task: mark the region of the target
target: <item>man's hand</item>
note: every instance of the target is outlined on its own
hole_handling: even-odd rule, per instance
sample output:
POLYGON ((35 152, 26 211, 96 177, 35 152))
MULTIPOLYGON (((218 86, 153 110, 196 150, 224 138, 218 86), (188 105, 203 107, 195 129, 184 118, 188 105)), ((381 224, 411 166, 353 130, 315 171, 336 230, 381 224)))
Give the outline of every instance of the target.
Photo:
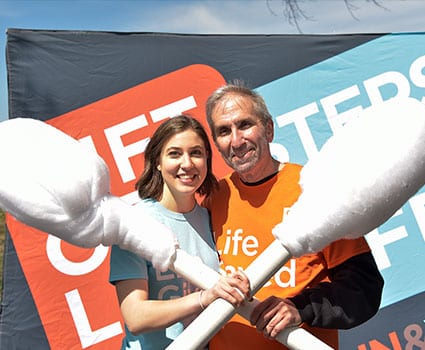
POLYGON ((295 306, 290 300, 279 298, 274 296, 270 296, 265 300, 257 305, 252 312, 250 319, 251 324, 256 326, 257 330, 263 333, 265 337, 273 339, 284 329, 291 326, 297 326, 301 324, 301 317, 295 306))

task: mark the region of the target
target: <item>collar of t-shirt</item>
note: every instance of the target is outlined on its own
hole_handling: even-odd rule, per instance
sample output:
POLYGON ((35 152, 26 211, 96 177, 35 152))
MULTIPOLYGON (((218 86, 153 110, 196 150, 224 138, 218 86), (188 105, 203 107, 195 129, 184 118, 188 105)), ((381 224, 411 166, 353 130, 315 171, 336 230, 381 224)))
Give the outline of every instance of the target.
POLYGON ((256 182, 245 182, 241 179, 240 179, 243 184, 247 186, 256 186, 262 184, 266 182, 275 176, 279 172, 276 172, 256 182))

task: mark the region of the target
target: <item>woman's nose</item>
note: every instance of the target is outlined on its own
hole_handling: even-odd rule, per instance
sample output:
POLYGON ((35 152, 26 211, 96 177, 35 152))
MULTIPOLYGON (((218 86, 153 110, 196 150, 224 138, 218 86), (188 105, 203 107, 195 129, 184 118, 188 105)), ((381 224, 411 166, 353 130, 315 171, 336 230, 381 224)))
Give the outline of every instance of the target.
POLYGON ((185 153, 182 157, 181 163, 181 167, 184 168, 191 168, 193 165, 192 159, 191 159, 190 155, 186 154, 185 153))

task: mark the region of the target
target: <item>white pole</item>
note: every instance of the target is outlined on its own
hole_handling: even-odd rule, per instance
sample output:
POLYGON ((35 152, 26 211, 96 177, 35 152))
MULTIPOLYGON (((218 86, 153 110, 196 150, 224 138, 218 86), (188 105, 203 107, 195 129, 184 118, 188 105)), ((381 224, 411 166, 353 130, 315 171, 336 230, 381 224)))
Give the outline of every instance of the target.
MULTIPOLYGON (((176 259, 172 268, 176 272, 188 281, 197 286, 204 289, 212 287, 220 277, 220 274, 206 265, 199 262, 199 260, 180 249, 177 249, 176 259)), ((304 329, 297 327, 291 327, 283 330, 277 335, 276 340, 287 347, 291 350, 304 350, 310 347, 319 350, 330 350, 331 348, 320 340, 304 329)), ((248 320, 255 306, 259 303, 259 299, 253 298, 252 302, 247 302, 242 306, 237 309, 237 313, 248 320)))
MULTIPOLYGON (((227 302, 222 299, 217 299, 206 308, 175 340, 166 350, 195 350, 205 346, 208 342, 229 319, 237 312, 246 319, 249 319, 253 309, 259 301, 255 299, 252 301, 237 309, 227 302)), ((250 281, 253 295, 275 274, 278 269, 288 261, 291 257, 289 253, 282 245, 279 241, 275 240, 263 253, 259 255, 255 261, 251 263, 245 271, 250 281)), ((178 250, 174 264, 173 270, 192 283, 204 289, 212 287, 217 281, 220 276, 217 272, 204 265, 182 250, 178 250)), ((280 332, 275 339, 292 350, 303 350, 313 348, 316 350, 331 350, 332 348, 302 328, 294 327, 290 327, 280 332)))

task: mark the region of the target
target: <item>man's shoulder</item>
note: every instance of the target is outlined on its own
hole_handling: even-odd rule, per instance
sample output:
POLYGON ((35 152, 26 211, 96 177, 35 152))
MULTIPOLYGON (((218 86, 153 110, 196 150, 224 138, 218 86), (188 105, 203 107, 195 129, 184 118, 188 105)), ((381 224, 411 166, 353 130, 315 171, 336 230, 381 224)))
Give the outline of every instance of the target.
POLYGON ((232 186, 233 188, 231 177, 233 173, 231 173, 218 180, 218 185, 202 202, 202 206, 207 208, 211 211, 214 207, 213 203, 221 203, 229 197, 232 186))
POLYGON ((288 163, 283 163, 282 167, 280 169, 279 173, 279 177, 280 179, 284 179, 286 182, 288 178, 296 179, 294 180, 299 181, 303 167, 304 166, 296 163, 292 163, 286 162, 288 163))
POLYGON ((228 188, 230 183, 235 182, 238 176, 236 172, 232 172, 230 173, 229 173, 218 180, 218 187, 216 191, 214 192, 221 192, 219 191, 223 189, 221 188, 228 188))
POLYGON ((281 169, 288 169, 300 171, 303 167, 303 165, 297 163, 285 162, 286 163, 282 163, 282 165, 281 169))

